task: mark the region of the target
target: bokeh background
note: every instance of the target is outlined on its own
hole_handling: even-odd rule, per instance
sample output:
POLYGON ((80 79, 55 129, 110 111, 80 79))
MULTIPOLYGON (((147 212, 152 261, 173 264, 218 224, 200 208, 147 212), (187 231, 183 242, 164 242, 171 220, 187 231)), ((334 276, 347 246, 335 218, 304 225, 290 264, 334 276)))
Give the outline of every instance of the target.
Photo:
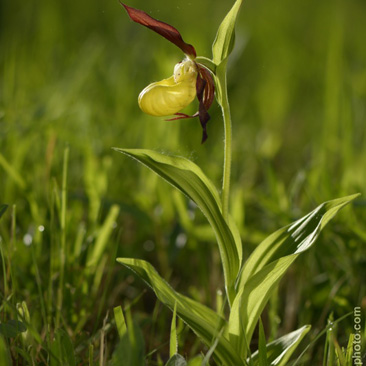
MULTIPOLYGON (((222 287, 222 276, 213 235, 202 216, 191 203, 140 165, 113 151, 111 147, 148 148, 184 156, 196 162, 219 188, 221 184, 223 159, 223 127, 219 106, 213 103, 207 143, 200 145, 201 131, 198 120, 167 121, 145 115, 138 109, 137 96, 147 84, 171 76, 175 64, 184 58, 180 50, 154 33, 130 21, 118 1, 28 0, 0 0, 0 203, 16 205, 18 242, 14 255, 21 267, 14 270, 19 282, 19 292, 36 314, 39 304, 32 294, 34 270, 25 241, 32 239, 37 245, 37 260, 41 266, 50 260, 49 250, 61 229, 52 220, 56 197, 61 185, 64 150, 69 147, 67 190, 68 198, 66 230, 68 251, 75 254, 69 265, 70 304, 77 303, 77 293, 82 284, 73 282, 83 267, 88 247, 92 245, 111 207, 118 205, 119 213, 114 230, 103 253, 107 257, 100 284, 103 295, 94 326, 88 320, 83 330, 100 326, 106 310, 134 299, 133 314, 143 327, 150 349, 168 341, 170 314, 156 303, 152 292, 143 293, 145 286, 124 268, 113 263, 116 255, 148 259, 175 288, 212 306, 217 289, 222 287), (72 252, 76 244, 80 251, 72 252)), ((228 66, 228 84, 233 123, 232 212, 242 235, 246 256, 268 234, 298 218, 324 201, 357 192, 364 194, 351 206, 345 209, 327 228, 315 247, 296 262, 268 306, 266 327, 270 337, 288 332, 305 323, 313 324, 314 333, 324 327, 331 311, 336 318, 365 303, 366 183, 366 2, 362 0, 256 0, 243 3, 236 30, 236 44, 228 66)), ((187 42, 193 44, 200 56, 211 57, 211 46, 218 27, 233 1, 131 0, 127 3, 177 27, 187 42)), ((0 233, 5 243, 10 237, 11 216, 8 212, 1 221, 0 233)), ((340 331, 340 342, 346 342, 352 329, 350 317, 340 331)), ((192 336, 186 337, 187 354, 199 349, 192 336)), ((316 346, 309 353, 309 360, 317 354, 316 346)), ((194 105, 187 111, 194 112, 198 105, 194 105)), ((70 316, 69 328, 75 329, 70 316)))

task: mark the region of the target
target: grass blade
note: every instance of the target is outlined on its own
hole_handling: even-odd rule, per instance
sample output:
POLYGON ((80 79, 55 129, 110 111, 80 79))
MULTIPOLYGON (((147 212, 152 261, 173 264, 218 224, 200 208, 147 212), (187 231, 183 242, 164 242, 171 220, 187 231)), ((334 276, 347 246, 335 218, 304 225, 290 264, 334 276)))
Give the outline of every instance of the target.
POLYGON ((266 341, 264 329, 261 319, 259 319, 259 339, 258 356, 259 354, 258 361, 258 366, 269 366, 266 349, 266 341))
MULTIPOLYGON (((286 366, 287 362, 301 341, 310 330, 310 326, 307 325, 302 327, 297 330, 287 334, 272 342, 266 345, 267 362, 272 365, 281 366, 286 366)), ((260 356, 258 351, 257 351, 251 355, 251 361, 258 362, 260 356)))
POLYGON ((125 320, 121 306, 119 306, 114 308, 114 315, 117 329, 120 339, 123 337, 127 330, 126 322, 125 320))
POLYGON ((175 302, 174 308, 171 326, 170 339, 170 357, 173 357, 178 351, 178 342, 176 326, 176 309, 177 307, 175 302))
POLYGON ((87 263, 86 265, 88 268, 96 266, 100 260, 108 242, 108 240, 113 230, 114 224, 116 220, 119 213, 120 209, 118 205, 113 205, 110 210, 97 237, 96 241, 91 252, 89 253, 87 263))
POLYGON ((10 366, 11 364, 10 356, 9 353, 6 342, 5 342, 4 338, 0 335, 0 365, 5 366, 10 366))

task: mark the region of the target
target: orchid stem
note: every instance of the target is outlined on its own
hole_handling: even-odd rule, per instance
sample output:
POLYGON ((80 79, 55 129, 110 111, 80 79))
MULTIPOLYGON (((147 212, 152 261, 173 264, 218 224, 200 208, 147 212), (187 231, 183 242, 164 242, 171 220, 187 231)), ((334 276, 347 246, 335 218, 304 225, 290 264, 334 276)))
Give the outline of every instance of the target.
POLYGON ((225 134, 224 145, 224 166, 223 171, 222 194, 222 213, 225 220, 229 219, 228 218, 229 210, 230 186, 231 167, 232 155, 232 125, 229 102, 228 98, 226 78, 226 61, 223 66, 221 64, 217 71, 217 77, 220 85, 221 101, 220 105, 222 110, 223 116, 225 134))

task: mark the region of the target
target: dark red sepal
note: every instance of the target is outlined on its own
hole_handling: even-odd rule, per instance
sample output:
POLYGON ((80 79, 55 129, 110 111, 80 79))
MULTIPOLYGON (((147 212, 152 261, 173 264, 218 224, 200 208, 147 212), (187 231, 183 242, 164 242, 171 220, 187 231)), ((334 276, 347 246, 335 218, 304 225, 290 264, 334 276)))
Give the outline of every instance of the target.
POLYGON ((153 18, 143 11, 141 10, 130 7, 120 2, 121 4, 126 10, 129 16, 133 21, 142 25, 154 31, 168 40, 174 44, 181 49, 184 53, 192 58, 196 58, 196 52, 193 46, 184 42, 182 37, 178 30, 172 26, 166 23, 153 18))

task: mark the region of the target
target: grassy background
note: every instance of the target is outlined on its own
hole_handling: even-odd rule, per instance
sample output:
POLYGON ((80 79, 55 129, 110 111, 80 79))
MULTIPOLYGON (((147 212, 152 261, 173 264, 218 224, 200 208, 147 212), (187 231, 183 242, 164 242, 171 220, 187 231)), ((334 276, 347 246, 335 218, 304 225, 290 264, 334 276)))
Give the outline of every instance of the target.
MULTIPOLYGON (((117 1, 2 1, 0 6, 0 202, 10 205, 0 222, 1 249, 3 256, 1 290, 2 297, 1 314, 2 321, 15 317, 15 304, 26 301, 31 321, 45 348, 55 328, 61 326, 69 332, 80 362, 85 362, 88 345, 94 343, 97 359, 104 317, 114 306, 131 303, 134 317, 143 329, 149 351, 157 347, 164 357, 169 334, 170 313, 156 303, 153 295, 125 269, 114 263, 116 255, 148 259, 175 288, 213 306, 216 291, 223 281, 213 236, 201 214, 186 200, 142 167, 111 150, 111 146, 149 148, 182 155, 193 159, 220 188, 223 158, 223 126, 218 106, 213 103, 206 144, 200 145, 201 131, 197 120, 168 122, 141 114, 137 104, 137 95, 148 83, 170 76, 174 66, 182 57, 180 50, 146 29, 131 22, 117 1), (67 169, 64 165, 66 147, 69 151, 67 169)), ((268 234, 298 218, 323 201, 357 192, 364 194, 353 206, 343 211, 327 229, 315 247, 294 265, 268 306, 266 325, 271 338, 307 323, 313 324, 314 333, 324 327, 331 311, 336 318, 365 303, 366 181, 366 49, 364 45, 366 4, 363 0, 309 0, 245 1, 237 27, 236 47, 230 60, 228 80, 234 132, 231 209, 242 233, 246 256, 268 234)), ((186 41, 194 45, 199 55, 210 57, 212 44, 217 28, 231 4, 216 0, 193 2, 157 0, 153 2, 131 0, 128 5, 143 9, 153 16, 177 27, 186 41)), ((352 330, 352 318, 347 318, 339 331, 339 341, 343 346, 352 330)), ((184 330, 185 354, 194 354, 199 349, 191 334, 184 330)), ((117 339, 113 323, 107 333, 107 356, 113 351, 117 339)), ((33 343, 31 355, 40 364, 48 362, 44 352, 33 343)), ((321 344, 307 354, 308 360, 322 359, 321 344)), ((105 322, 114 323, 111 313, 105 322)), ((21 358, 13 348, 13 358, 21 358)))

